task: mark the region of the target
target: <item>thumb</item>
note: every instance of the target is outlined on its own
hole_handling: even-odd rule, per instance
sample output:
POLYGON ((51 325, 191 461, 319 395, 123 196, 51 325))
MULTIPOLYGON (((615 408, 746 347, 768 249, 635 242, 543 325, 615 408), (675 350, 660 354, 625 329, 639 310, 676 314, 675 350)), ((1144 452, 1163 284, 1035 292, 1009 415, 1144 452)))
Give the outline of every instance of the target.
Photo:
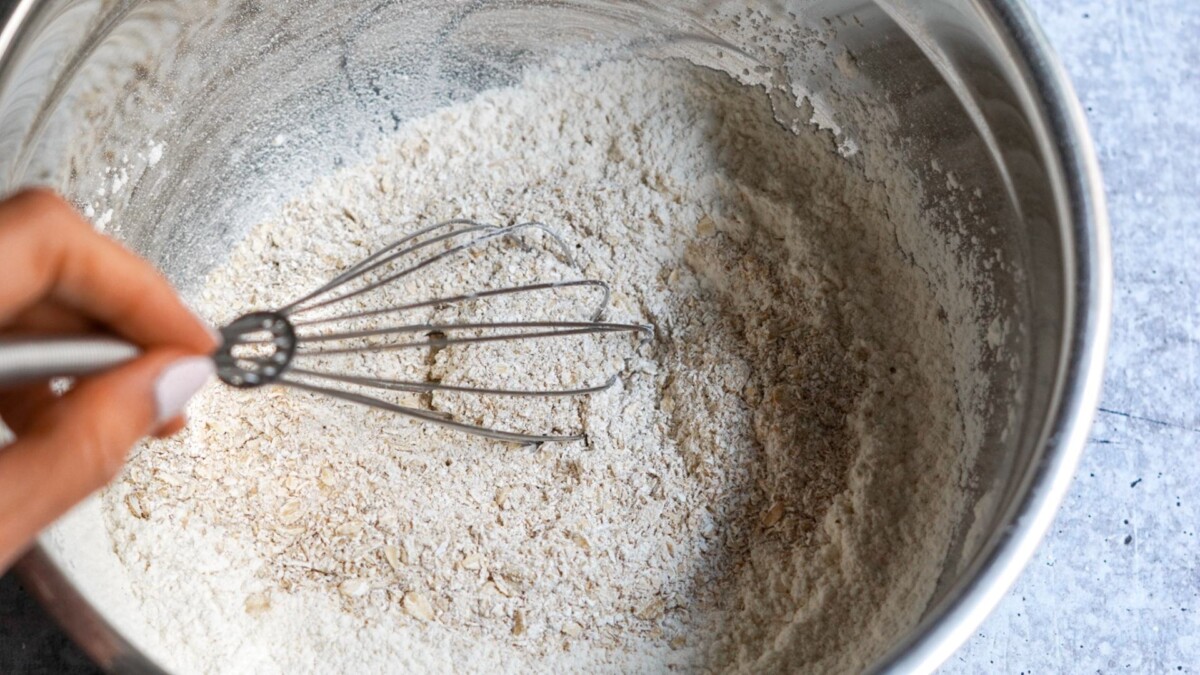
POLYGON ((190 356, 172 348, 150 351, 133 362, 112 371, 80 381, 72 391, 52 403, 31 419, 20 439, 0 452, 0 559, 13 552, 5 549, 23 546, 44 527, 116 476, 130 448, 139 440, 179 415, 188 400, 213 376, 213 364, 208 357, 190 356))

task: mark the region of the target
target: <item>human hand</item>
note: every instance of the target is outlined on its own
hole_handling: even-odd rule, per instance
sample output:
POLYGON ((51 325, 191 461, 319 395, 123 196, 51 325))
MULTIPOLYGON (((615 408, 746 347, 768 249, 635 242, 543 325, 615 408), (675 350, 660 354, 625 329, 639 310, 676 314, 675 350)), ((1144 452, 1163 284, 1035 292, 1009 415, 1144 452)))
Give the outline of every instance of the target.
POLYGON ((132 445, 145 435, 167 436, 183 428, 182 406, 210 379, 214 369, 207 355, 217 346, 214 334, 181 302, 168 282, 150 265, 96 231, 60 198, 43 190, 31 190, 0 202, 0 338, 105 333, 119 336, 143 348, 141 357, 109 372, 80 379, 66 395, 56 396, 46 382, 0 391, 0 418, 16 436, 15 442, 0 448, 0 572, 7 568, 30 544, 38 532, 116 475, 132 445))

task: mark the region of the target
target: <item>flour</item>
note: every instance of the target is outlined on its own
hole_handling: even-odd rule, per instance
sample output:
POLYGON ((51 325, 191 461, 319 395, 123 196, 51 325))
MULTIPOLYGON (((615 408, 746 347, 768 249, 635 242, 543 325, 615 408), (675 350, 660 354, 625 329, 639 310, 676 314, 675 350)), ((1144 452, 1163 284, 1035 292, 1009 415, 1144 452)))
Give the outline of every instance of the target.
MULTIPOLYGON (((536 220, 550 225, 574 251, 574 267, 545 251, 545 241, 499 242, 473 265, 452 267, 388 291, 387 301, 490 282, 582 275, 609 281, 614 293, 606 319, 653 325, 650 343, 601 340, 449 350, 397 366, 447 382, 586 384, 619 372, 614 388, 587 398, 512 402, 436 395, 431 404, 475 421, 535 432, 583 432, 588 441, 518 448, 290 390, 237 391, 211 386, 191 405, 192 424, 179 438, 144 445, 104 499, 105 519, 150 631, 142 639, 153 657, 182 672, 334 672, 579 670, 619 672, 665 669, 849 671, 864 668, 917 620, 932 592, 963 501, 959 478, 966 455, 946 318, 928 278, 896 247, 919 222, 919 191, 898 169, 889 181, 867 180, 828 133, 805 129, 795 136, 775 122, 769 98, 718 73, 675 62, 622 61, 590 66, 568 61, 407 124, 368 162, 325 177, 251 232, 191 302, 216 325, 248 310, 281 305, 388 242, 425 225, 460 217, 505 224, 536 220)), ((567 297, 554 302, 492 305, 495 316, 572 318, 589 300, 567 297)), ((482 308, 432 308, 421 320, 470 320, 482 308)))

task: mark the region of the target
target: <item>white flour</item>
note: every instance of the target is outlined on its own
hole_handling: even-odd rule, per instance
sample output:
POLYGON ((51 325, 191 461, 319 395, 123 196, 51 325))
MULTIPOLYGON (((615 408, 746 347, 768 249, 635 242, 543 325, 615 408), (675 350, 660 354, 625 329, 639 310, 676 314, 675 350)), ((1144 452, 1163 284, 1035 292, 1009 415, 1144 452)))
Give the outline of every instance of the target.
MULTIPOLYGON (((642 347, 584 341, 570 354, 552 345, 447 353, 412 367, 447 381, 470 381, 483 371, 517 385, 534 376, 583 383, 621 371, 616 388, 585 400, 524 403, 437 399, 463 415, 527 431, 585 431, 590 442, 528 449, 487 441, 287 390, 240 392, 214 385, 196 399, 187 433, 143 448, 104 499, 106 521, 137 596, 151 654, 180 672, 332 672, 460 671, 725 669, 827 672, 861 669, 916 621, 932 592, 961 507, 960 473, 968 457, 956 397, 950 333, 930 282, 896 247, 918 228, 918 192, 903 175, 873 183, 839 154, 830 135, 806 130, 794 137, 774 122, 766 96, 712 72, 680 64, 625 62, 586 67, 569 63, 404 126, 373 162, 325 178, 252 232, 192 303, 214 323, 290 300, 376 248, 420 226, 459 216, 499 223, 541 220, 564 236, 584 274, 613 284, 611 319, 652 323, 656 339, 642 347)), ((567 271, 549 256, 507 243, 470 270, 452 267, 393 293, 395 298, 474 282, 471 273, 506 282, 567 271)))

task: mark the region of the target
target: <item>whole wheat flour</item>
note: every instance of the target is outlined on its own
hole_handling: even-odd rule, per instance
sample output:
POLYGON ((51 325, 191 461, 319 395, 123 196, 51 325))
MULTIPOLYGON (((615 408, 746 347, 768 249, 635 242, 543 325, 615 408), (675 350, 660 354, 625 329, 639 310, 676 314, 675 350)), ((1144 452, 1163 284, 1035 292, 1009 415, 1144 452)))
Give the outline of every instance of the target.
MULTIPOLYGON (((674 62, 623 61, 592 65, 567 62, 403 126, 373 161, 324 178, 250 233, 192 302, 215 325, 251 309, 279 306, 407 231, 460 216, 494 223, 545 222, 565 239, 582 274, 610 282, 614 294, 607 318, 653 325, 654 340, 531 344, 441 352, 403 366, 446 382, 585 383, 619 372, 617 386, 586 399, 510 402, 444 397, 432 403, 476 421, 531 431, 583 431, 588 441, 528 448, 488 441, 290 390, 235 391, 214 384, 195 400, 185 434, 142 447, 104 499, 106 520, 150 631, 149 653, 182 672, 394 672, 408 668, 439 672, 684 670, 847 671, 864 667, 917 619, 931 594, 960 508, 963 434, 945 316, 924 273, 897 248, 904 229, 917 227, 919 195, 910 181, 867 181, 826 132, 782 129, 766 95, 712 71, 674 62)), ((478 283, 571 274, 566 262, 544 252, 544 242, 502 241, 470 265, 443 267, 390 292, 389 301, 478 283)), ((492 307, 502 315, 565 317, 587 301, 492 307)), ((434 308, 423 319, 470 319, 472 308, 434 308)))

